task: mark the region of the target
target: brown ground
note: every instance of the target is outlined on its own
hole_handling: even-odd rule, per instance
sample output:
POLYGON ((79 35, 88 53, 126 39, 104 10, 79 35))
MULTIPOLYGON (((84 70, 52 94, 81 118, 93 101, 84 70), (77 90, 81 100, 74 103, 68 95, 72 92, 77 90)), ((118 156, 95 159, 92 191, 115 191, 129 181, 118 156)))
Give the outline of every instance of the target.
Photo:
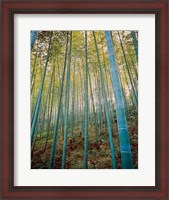
MULTIPOLYGON (((107 128, 104 128, 103 133, 99 133, 99 141, 97 145, 95 142, 95 134, 93 126, 89 126, 89 132, 88 155, 88 169, 112 169, 111 162, 111 157, 109 144, 107 128)), ((83 142, 84 142, 81 132, 80 134, 80 130, 77 126, 74 130, 74 141, 70 138, 68 138, 67 149, 66 165, 66 169, 83 169, 83 156, 84 152, 83 147, 83 142)), ((45 141, 45 137, 37 138, 36 144, 33 152, 32 153, 32 158, 31 169, 48 169, 50 156, 51 147, 52 139, 52 135, 50 137, 47 148, 45 152, 43 150, 45 141)), ((136 118, 132 114, 128 121, 128 128, 130 136, 133 164, 134 164, 134 168, 138 169, 138 126, 136 118)), ((115 122, 112 127, 113 129, 113 136, 115 149, 117 169, 121 169, 121 158, 120 154, 118 136, 117 129, 117 125, 115 122)), ((63 135, 59 133, 57 148, 56 153, 55 166, 56 170, 61 168, 62 151, 63 139, 63 135)))

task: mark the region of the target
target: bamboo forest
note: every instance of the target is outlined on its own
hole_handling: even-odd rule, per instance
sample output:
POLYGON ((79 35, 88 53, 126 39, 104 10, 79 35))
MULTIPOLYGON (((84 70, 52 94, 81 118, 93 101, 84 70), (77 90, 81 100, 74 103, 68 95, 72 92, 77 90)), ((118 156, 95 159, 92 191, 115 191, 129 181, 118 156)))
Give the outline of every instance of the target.
POLYGON ((31 96, 31 169, 138 169, 138 31, 120 31, 31 31, 30 35, 31 37, 31 84, 30 88, 31 96))

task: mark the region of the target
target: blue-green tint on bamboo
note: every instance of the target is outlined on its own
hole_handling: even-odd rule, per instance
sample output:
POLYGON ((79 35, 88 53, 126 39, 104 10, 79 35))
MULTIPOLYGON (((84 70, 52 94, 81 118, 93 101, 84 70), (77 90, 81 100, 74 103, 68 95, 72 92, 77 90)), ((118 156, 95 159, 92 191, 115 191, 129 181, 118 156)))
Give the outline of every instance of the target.
POLYGON ((128 131, 125 114, 124 105, 122 96, 122 92, 120 82, 115 58, 114 49, 113 45, 110 31, 105 31, 105 33, 107 45, 109 57, 110 68, 112 79, 112 84, 114 92, 115 98, 116 109, 116 113, 118 125, 119 135, 120 145, 120 149, 122 161, 122 168, 127 169, 131 169, 133 168, 130 144, 128 131), (125 152, 125 153, 122 152, 126 151, 125 152))
POLYGON ((65 93, 66 99, 66 110, 65 119, 64 134, 63 152, 62 155, 62 169, 66 168, 65 167, 66 159, 67 145, 68 129, 68 117, 69 107, 69 103, 70 87, 70 71, 71 61, 71 57, 72 41, 72 31, 70 34, 70 44, 69 48, 68 63, 67 73, 66 82, 66 95, 65 93))
POLYGON ((88 122, 89 118, 88 113, 88 59, 87 44, 87 31, 85 31, 85 60, 86 64, 85 68, 85 72, 84 76, 85 74, 84 80, 85 78, 85 118, 84 133, 84 161, 83 168, 86 169, 88 168, 88 122))
POLYGON ((50 53, 51 44, 52 32, 51 33, 49 43, 48 50, 46 58, 45 66, 44 69, 42 81, 39 92, 36 105, 34 117, 32 121, 31 134, 31 143, 33 142, 35 134, 35 131, 37 124, 38 117, 41 103, 42 96, 44 84, 46 73, 49 59, 50 53))
POLYGON ((134 31, 131 31, 131 32, 133 39, 135 51, 137 60, 138 63, 138 42, 134 31))
POLYGON ((36 40, 38 33, 38 31, 31 31, 31 49, 32 49, 36 40))
POLYGON ((101 65, 99 53, 97 45, 96 38, 94 31, 93 32, 94 39, 96 50, 98 60, 98 64, 100 73, 101 82, 103 93, 105 106, 106 112, 106 116, 108 131, 110 146, 112 161, 112 168, 116 169, 116 162, 115 153, 113 140, 112 133, 113 133, 112 130, 111 120, 110 118, 109 107, 107 97, 105 86, 103 74, 101 65))
POLYGON ((66 69, 67 57, 68 41, 68 33, 67 35, 66 49, 65 53, 64 66, 62 78, 61 85, 59 100, 58 107, 57 116, 55 120, 54 130, 54 134, 53 138, 51 151, 50 158, 49 168, 52 169, 54 168, 54 164, 56 153, 56 148, 58 137, 59 122, 61 110, 62 101, 63 91, 64 84, 65 74, 66 69))

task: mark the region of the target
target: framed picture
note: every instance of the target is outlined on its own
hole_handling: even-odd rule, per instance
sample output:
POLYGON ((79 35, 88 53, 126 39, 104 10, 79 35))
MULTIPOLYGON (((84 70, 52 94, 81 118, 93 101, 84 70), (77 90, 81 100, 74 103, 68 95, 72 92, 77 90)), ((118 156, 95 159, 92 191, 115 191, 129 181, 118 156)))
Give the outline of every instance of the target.
POLYGON ((138 2, 132 1, 94 1, 90 2, 76 1, 9 1, 1 1, 2 18, 1 31, 1 40, 2 44, 1 53, 1 92, 2 96, 1 107, 2 120, 1 127, 1 150, 2 160, 1 164, 2 190, 1 199, 35 198, 46 199, 130 199, 168 199, 167 146, 167 60, 168 1, 155 1, 138 2))

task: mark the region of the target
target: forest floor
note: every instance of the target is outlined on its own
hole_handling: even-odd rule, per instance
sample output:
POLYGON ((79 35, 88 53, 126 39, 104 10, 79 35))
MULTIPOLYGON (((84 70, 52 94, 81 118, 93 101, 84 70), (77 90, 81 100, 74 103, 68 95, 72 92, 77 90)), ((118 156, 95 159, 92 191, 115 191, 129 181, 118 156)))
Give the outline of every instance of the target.
MULTIPOLYGON (((112 169, 111 160, 111 156, 109 142, 107 127, 103 128, 103 131, 99 133, 98 138, 98 143, 95 142, 95 135, 94 126, 89 125, 88 158, 88 169, 112 169)), ((84 140, 81 133, 80 128, 75 127, 73 133, 74 139, 68 138, 67 145, 67 149, 66 164, 65 169, 83 169, 84 145, 84 140)), ((45 152, 43 151, 46 138, 45 136, 41 138, 37 138, 36 144, 34 150, 31 155, 32 155, 31 168, 34 169, 48 169, 49 167, 50 154, 51 152, 52 136, 49 138, 47 147, 45 152)), ((131 147, 133 163, 135 169, 139 168, 138 167, 138 120, 134 115, 130 115, 127 121, 130 138, 131 147)), ((120 152, 118 135, 117 128, 117 122, 112 125, 113 131, 113 138, 115 150, 116 161, 117 169, 121 169, 121 157, 120 152)), ((56 152, 55 169, 61 169, 62 152, 63 142, 63 134, 59 134, 56 152)))

